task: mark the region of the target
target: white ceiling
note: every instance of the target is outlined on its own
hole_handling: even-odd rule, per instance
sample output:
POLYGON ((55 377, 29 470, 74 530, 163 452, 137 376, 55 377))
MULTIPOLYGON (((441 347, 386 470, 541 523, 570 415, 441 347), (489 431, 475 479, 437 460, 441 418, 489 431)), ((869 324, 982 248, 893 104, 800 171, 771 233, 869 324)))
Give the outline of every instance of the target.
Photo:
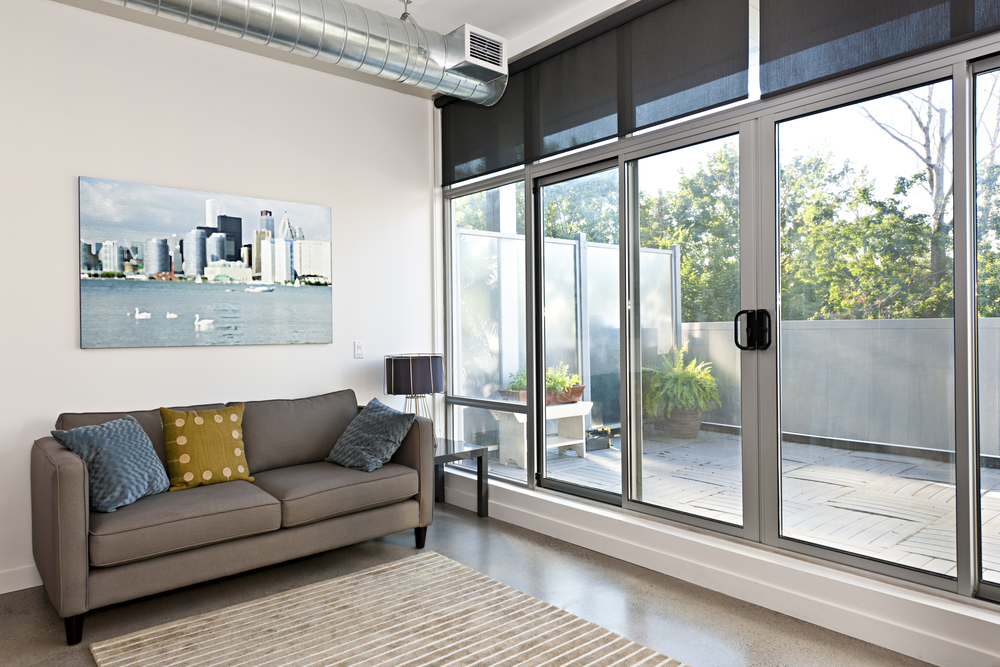
MULTIPOLYGON (((623 7, 633 4, 636 0, 414 0, 409 4, 409 11, 420 26, 442 33, 447 33, 465 23, 507 39, 509 56, 514 57, 531 51, 623 7)), ((403 3, 399 0, 351 0, 356 3, 387 15, 398 16, 403 13, 403 3)))

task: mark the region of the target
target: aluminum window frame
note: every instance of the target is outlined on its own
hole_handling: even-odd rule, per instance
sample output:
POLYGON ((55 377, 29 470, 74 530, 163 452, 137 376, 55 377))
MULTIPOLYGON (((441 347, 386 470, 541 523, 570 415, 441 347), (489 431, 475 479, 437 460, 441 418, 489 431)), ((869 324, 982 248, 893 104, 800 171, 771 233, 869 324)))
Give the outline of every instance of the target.
MULTIPOLYGON (((754 355, 755 385, 755 393, 757 451, 751 462, 744 456, 744 528, 735 534, 717 522, 671 511, 655 512, 643 504, 627 501, 630 470, 623 452, 622 509, 730 535, 808 557, 965 596, 1000 602, 1000 585, 982 581, 978 491, 978 429, 976 372, 974 155, 968 142, 970 114, 974 113, 970 92, 975 74, 1000 67, 1000 33, 991 33, 861 72, 761 100, 755 100, 694 117, 680 119, 611 141, 561 154, 492 177, 481 177, 444 188, 446 351, 451 359, 453 339, 450 199, 523 180, 525 184, 526 310, 529 389, 527 405, 445 396, 446 405, 490 406, 529 414, 527 488, 534 489, 539 426, 538 353, 542 341, 539 279, 542 267, 538 260, 535 183, 546 177, 613 160, 619 164, 620 206, 621 287, 631 294, 638 282, 629 240, 637 233, 637 222, 628 218, 631 160, 696 143, 726 127, 739 127, 741 184, 741 286, 745 281, 743 258, 753 253, 756 306, 778 312, 777 171, 776 123, 936 81, 953 81, 955 256, 956 546, 957 578, 948 578, 778 536, 780 515, 779 391, 777 345, 754 355), (746 475, 751 468, 756 470, 754 496, 746 475), (757 527, 752 531, 750 518, 756 504, 757 527), (752 186, 744 187, 744 173, 753 178, 752 186), (745 238, 742 229, 746 222, 750 230, 745 238)), ((626 368, 633 364, 635 324, 624 290, 622 296, 622 358, 630 361, 623 370, 623 427, 634 420, 634 377, 626 377, 626 368)), ((579 487, 557 489, 548 483, 547 487, 579 495, 579 487)), ((775 317, 775 340, 780 336, 780 319, 775 317)))

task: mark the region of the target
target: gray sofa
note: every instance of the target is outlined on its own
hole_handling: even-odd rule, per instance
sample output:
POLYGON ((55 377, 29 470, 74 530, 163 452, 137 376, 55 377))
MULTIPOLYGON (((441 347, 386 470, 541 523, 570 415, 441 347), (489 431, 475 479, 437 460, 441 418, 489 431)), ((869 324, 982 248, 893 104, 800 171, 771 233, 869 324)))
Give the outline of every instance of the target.
MULTIPOLYGON (((84 613, 94 609, 414 528, 417 548, 422 548, 433 513, 434 491, 433 450, 430 419, 418 417, 390 462, 370 474, 323 461, 359 409, 353 390, 346 390, 304 399, 245 402, 243 437, 247 463, 256 482, 234 481, 145 497, 110 514, 89 511, 87 471, 81 459, 50 436, 35 441, 31 454, 32 537, 34 558, 49 597, 65 623, 68 644, 81 641, 84 613)), ((157 409, 124 413, 60 414, 55 429, 63 430, 110 421, 131 414, 146 430, 162 462, 166 457, 160 413, 157 409)), ((180 410, 225 408, 224 404, 174 408, 180 410)))

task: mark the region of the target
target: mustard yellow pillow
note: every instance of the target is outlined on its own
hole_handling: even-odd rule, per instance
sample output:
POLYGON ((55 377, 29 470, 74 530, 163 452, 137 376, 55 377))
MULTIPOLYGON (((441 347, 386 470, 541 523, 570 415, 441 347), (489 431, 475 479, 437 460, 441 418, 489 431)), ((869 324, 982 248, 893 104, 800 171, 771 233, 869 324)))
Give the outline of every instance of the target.
POLYGON ((198 486, 236 480, 255 481, 250 475, 245 456, 242 434, 242 419, 245 405, 241 403, 221 409, 183 412, 160 407, 165 440, 168 476, 170 481, 170 491, 182 490, 198 486))

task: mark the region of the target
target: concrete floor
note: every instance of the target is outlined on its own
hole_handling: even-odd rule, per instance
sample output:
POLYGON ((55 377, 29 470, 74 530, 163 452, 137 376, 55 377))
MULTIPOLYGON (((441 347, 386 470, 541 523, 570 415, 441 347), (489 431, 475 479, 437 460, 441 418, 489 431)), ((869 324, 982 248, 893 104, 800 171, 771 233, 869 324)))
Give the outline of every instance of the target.
MULTIPOLYGON (((765 609, 493 519, 477 519, 474 514, 448 505, 438 505, 434 522, 429 531, 426 547, 694 667, 828 667, 901 667, 927 664, 765 609)), ((0 666, 94 666, 88 647, 90 643, 294 588, 414 554, 412 530, 312 557, 91 612, 86 617, 83 644, 66 647, 63 626, 41 587, 0 595, 0 666)))

